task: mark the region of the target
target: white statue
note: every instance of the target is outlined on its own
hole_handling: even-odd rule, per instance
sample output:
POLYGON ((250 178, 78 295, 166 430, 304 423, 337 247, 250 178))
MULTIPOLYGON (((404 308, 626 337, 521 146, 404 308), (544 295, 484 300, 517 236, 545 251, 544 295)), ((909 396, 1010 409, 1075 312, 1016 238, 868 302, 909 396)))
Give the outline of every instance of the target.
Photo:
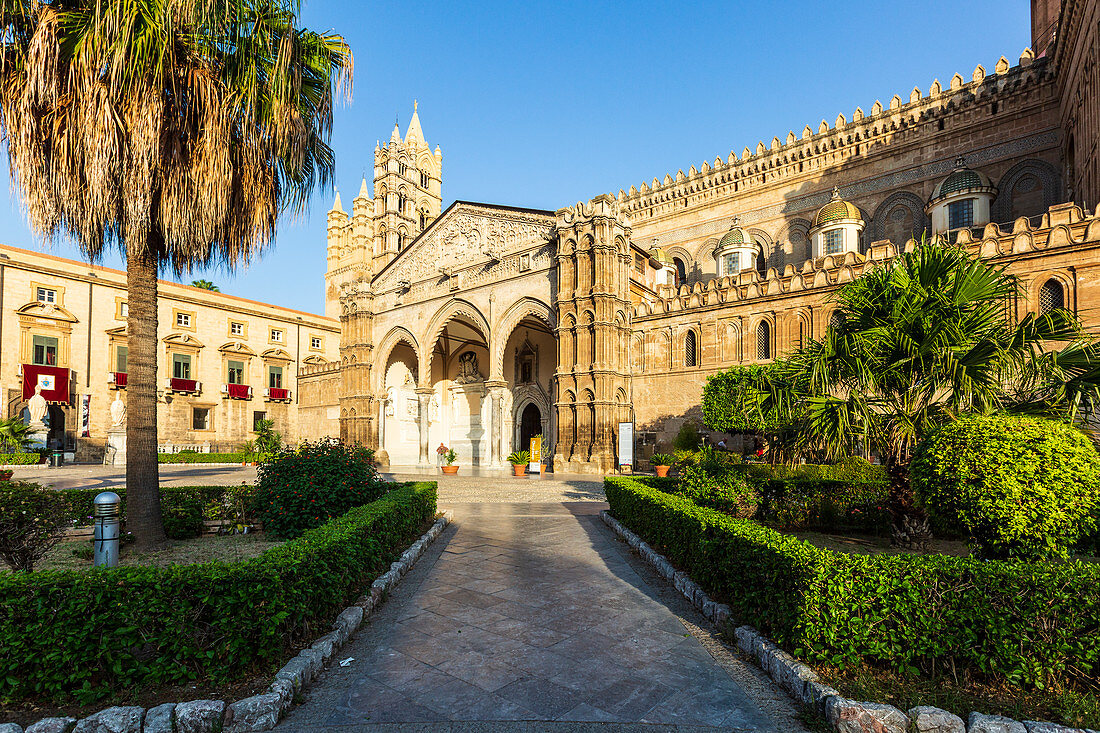
POLYGON ((480 372, 476 354, 472 351, 467 351, 460 356, 460 373, 455 381, 458 384, 467 384, 477 382, 482 382, 486 379, 480 372))
POLYGON ((123 428, 126 418, 126 404, 122 401, 119 393, 116 393, 116 398, 110 407, 110 412, 112 420, 112 428, 123 428))
POLYGON ((42 388, 40 384, 35 386, 34 394, 30 399, 27 406, 31 426, 43 426, 48 407, 46 400, 41 395, 42 388))

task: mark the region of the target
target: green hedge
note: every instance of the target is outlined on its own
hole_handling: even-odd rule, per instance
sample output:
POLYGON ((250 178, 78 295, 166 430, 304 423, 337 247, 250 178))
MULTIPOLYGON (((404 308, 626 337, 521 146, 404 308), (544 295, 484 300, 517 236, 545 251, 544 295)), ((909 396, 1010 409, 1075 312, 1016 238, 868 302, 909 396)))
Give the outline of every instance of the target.
POLYGON ((715 598, 730 605, 735 622, 750 624, 807 661, 846 667, 865 661, 889 665, 901 670, 958 668, 1017 685, 1039 685, 1079 675, 1095 677, 1100 669, 1100 566, 1081 562, 1028 563, 930 555, 850 555, 821 549, 748 520, 736 519, 626 478, 605 479, 605 489, 613 515, 665 554, 715 598))
POLYGON ((0 465, 34 465, 41 462, 41 455, 38 453, 0 453, 0 465))
POLYGON ((267 672, 282 662, 295 645, 325 633, 337 612, 355 599, 417 537, 423 524, 436 513, 435 483, 404 484, 373 503, 350 510, 347 514, 255 558, 234 563, 216 562, 160 568, 134 567, 87 571, 47 571, 0 575, 0 701, 76 699, 86 703, 120 690, 186 683, 201 679, 217 684, 249 672, 267 672))
POLYGON ((242 463, 247 459, 240 453, 158 453, 158 462, 162 464, 191 464, 214 463, 242 463))
MULTIPOLYGON (((199 536, 202 532, 204 519, 233 520, 236 516, 231 516, 234 500, 247 500, 254 490, 250 485, 235 486, 211 486, 161 487, 162 516, 168 537, 175 539, 186 539, 199 536)), ((125 519, 125 508, 126 492, 125 488, 99 489, 67 489, 56 492, 65 498, 70 508, 70 520, 75 527, 91 526, 93 522, 93 501, 97 495, 108 489, 117 493, 122 501, 121 514, 125 519)))

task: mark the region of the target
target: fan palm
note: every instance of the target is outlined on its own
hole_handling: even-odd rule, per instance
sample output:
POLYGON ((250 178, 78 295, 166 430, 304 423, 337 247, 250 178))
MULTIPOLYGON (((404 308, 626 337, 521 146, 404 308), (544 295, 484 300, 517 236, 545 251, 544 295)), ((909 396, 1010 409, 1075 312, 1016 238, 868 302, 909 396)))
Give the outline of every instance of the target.
POLYGON ((191 284, 194 287, 220 293, 220 289, 216 284, 211 281, 203 279, 196 280, 193 280, 191 284))
POLYGON ((8 419, 0 420, 0 450, 15 452, 25 448, 31 443, 30 428, 20 417, 13 417, 8 419))
POLYGON ((913 500, 907 479, 911 452, 925 435, 961 413, 1009 410, 1054 413, 1069 419, 1094 403, 1098 365, 1096 345, 1083 341, 1080 322, 1063 308, 1041 315, 1030 314, 1017 322, 1007 309, 1019 286, 1003 267, 972 257, 962 250, 936 242, 923 244, 886 265, 874 268, 835 293, 837 312, 823 340, 811 342, 765 372, 750 391, 757 410, 775 410, 796 429, 798 447, 836 458, 862 446, 877 452, 890 477, 890 508, 896 545, 922 545, 930 535, 926 517, 913 500), (1063 352, 1049 352, 1053 344, 1072 342, 1063 352))
POLYGON ((297 0, 0 0, 0 130, 31 227, 48 238, 69 234, 89 259, 95 261, 111 246, 125 253, 128 276, 128 522, 140 544, 163 541, 156 455, 157 276, 162 268, 180 274, 218 262, 231 269, 255 256, 274 239, 276 217, 285 209, 300 211, 316 184, 329 180, 334 156, 328 145, 334 96, 341 87, 350 91, 351 53, 341 37, 297 28, 297 0))

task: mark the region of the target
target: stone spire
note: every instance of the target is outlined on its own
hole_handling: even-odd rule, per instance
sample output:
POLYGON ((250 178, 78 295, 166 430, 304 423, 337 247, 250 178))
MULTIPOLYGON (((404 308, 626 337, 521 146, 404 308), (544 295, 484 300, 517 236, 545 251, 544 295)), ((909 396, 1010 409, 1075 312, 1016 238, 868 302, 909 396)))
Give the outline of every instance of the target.
POLYGON ((361 187, 357 198, 362 198, 364 199, 369 198, 368 192, 368 188, 366 180, 364 175, 362 180, 361 187))
POLYGON ((338 188, 335 192, 335 197, 333 206, 330 212, 335 212, 344 213, 342 207, 341 197, 338 188))
POLYGON ((399 128, 399 124, 395 119, 395 125, 389 142, 400 145, 402 141, 399 128))
POLYGON ((418 103, 414 99, 414 110, 405 138, 405 143, 414 142, 425 142, 417 110, 418 103))

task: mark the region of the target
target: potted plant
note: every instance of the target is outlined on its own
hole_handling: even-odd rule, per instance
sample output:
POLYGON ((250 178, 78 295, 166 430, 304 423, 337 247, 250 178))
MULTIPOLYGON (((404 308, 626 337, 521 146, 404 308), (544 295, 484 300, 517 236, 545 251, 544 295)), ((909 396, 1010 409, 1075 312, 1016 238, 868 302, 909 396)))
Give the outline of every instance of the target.
POLYGON ((524 450, 514 452, 507 457, 508 462, 512 464, 514 475, 519 476, 525 475, 527 464, 530 459, 530 453, 524 450))
POLYGON ((440 454, 445 464, 440 468, 444 474, 452 475, 457 474, 459 467, 455 465, 453 465, 457 457, 456 451, 448 447, 445 451, 440 451, 440 454))
POLYGON ((675 461, 675 457, 672 455, 659 453, 655 453, 650 457, 650 462, 659 477, 666 477, 671 467, 675 461))
POLYGON ((0 469, 0 481, 10 481, 13 475, 13 470, 9 469, 0 469))
POLYGON ((259 455, 256 449, 256 445, 253 440, 249 440, 242 444, 240 451, 242 459, 242 466, 257 465, 259 455))

